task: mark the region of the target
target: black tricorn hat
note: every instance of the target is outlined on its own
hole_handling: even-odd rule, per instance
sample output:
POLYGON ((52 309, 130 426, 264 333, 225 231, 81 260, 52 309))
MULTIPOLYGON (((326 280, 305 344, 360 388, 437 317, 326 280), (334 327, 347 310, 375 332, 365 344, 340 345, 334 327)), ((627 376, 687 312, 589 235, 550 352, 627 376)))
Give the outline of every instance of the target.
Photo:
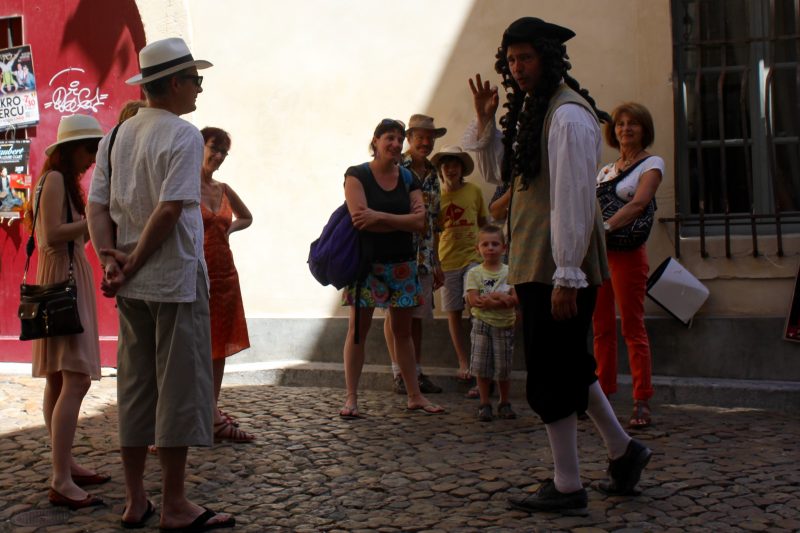
POLYGON ((522 17, 511 24, 504 32, 501 45, 504 49, 509 45, 524 42, 529 42, 538 37, 544 37, 556 40, 560 43, 564 43, 576 35, 572 30, 558 25, 546 22, 541 19, 533 17, 522 17))

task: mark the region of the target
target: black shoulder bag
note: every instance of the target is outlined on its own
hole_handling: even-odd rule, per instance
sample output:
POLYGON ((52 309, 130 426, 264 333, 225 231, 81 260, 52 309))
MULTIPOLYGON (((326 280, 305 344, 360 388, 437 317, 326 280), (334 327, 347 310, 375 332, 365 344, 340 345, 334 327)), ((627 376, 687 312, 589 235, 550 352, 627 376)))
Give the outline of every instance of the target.
MULTIPOLYGON (((607 249, 615 251, 622 251, 633 250, 644 244, 648 238, 653 224, 655 212, 657 208, 655 197, 648 204, 642 214, 629 224, 606 234, 606 241, 607 249)), ((601 209, 603 221, 606 221, 627 203, 616 195, 616 188, 618 184, 642 163, 650 157, 650 155, 630 167, 614 178, 598 185, 596 192, 601 209)))
MULTIPOLYGON (((79 318, 77 296, 77 288, 73 273, 74 241, 68 241, 68 250, 70 259, 68 277, 64 282, 45 285, 27 285, 26 280, 31 256, 35 248, 34 238, 36 222, 40 208, 39 202, 44 184, 45 175, 37 191, 32 230, 26 246, 27 255, 22 283, 20 287, 20 304, 18 310, 21 326, 20 340, 28 340, 66 335, 78 334, 84 331, 79 318)), ((64 194, 67 212, 67 224, 73 221, 68 195, 64 194)))

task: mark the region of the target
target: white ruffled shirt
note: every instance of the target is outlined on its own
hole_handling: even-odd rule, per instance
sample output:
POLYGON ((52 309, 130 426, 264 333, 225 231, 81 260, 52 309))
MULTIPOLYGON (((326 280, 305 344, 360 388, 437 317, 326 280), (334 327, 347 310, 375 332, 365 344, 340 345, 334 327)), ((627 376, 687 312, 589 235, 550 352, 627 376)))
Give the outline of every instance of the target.
MULTIPOLYGON (((579 104, 565 104, 557 108, 551 120, 548 139, 549 166, 550 170, 551 243, 556 270, 553 277, 553 285, 574 288, 583 288, 588 286, 586 275, 580 267, 587 252, 594 226, 596 203, 596 176, 601 154, 601 133, 596 118, 579 104)), ((500 164, 503 156, 502 135, 492 121, 478 137, 477 120, 473 119, 462 138, 462 148, 475 152, 479 170, 488 183, 501 184, 500 164)))

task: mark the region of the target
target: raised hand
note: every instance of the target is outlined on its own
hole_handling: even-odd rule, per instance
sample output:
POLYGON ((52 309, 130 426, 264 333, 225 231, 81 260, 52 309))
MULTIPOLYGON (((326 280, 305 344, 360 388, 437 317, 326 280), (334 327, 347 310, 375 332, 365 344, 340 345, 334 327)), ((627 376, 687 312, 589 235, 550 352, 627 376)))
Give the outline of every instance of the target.
POLYGON ((473 95, 474 105, 479 123, 485 124, 493 120, 499 104, 498 88, 490 85, 489 81, 482 81, 480 74, 476 74, 475 79, 469 78, 469 85, 473 95))

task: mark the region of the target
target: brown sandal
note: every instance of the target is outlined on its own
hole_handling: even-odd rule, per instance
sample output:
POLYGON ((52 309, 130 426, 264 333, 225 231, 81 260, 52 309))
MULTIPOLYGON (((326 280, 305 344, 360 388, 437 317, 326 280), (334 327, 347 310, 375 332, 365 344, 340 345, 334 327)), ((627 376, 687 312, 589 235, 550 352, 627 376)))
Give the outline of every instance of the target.
POLYGON ((235 443, 245 443, 252 442, 255 438, 255 436, 242 430, 225 420, 214 425, 214 442, 220 442, 227 441, 235 443))
POLYGON ((635 400, 631 417, 629 421, 629 428, 639 429, 645 428, 651 425, 651 411, 647 400, 635 400))

